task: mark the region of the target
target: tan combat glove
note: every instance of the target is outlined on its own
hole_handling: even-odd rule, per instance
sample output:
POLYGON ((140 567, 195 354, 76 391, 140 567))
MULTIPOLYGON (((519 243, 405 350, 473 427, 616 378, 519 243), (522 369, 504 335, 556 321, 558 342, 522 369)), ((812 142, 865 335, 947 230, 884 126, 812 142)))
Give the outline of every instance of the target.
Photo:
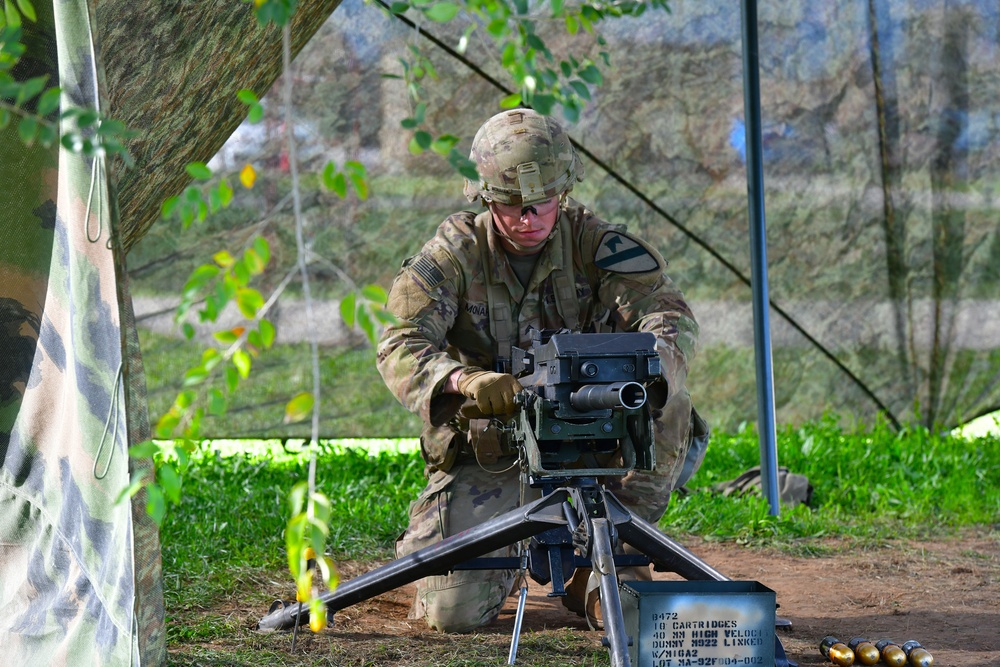
POLYGON ((476 401, 478 409, 485 415, 514 413, 518 407, 515 401, 516 394, 523 389, 522 385, 510 374, 492 372, 479 369, 471 368, 462 372, 458 382, 458 389, 464 395, 476 401))

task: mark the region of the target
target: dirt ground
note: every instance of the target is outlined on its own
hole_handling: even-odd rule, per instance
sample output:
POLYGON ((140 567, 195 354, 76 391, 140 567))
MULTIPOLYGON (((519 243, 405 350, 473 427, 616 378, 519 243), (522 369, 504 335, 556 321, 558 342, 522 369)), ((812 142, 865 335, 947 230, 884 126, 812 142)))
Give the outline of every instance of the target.
MULTIPOLYGON (((933 654, 935 667, 1000 667, 1000 542, 995 534, 981 532, 939 541, 895 543, 886 547, 819 557, 795 557, 777 551, 698 541, 684 543, 693 553, 734 580, 755 580, 776 591, 780 616, 791 620, 792 628, 778 633, 789 659, 803 667, 830 664, 818 652, 819 641, 828 634, 847 640, 860 635, 871 639, 918 640, 933 654)), ((305 640, 311 647, 307 651, 323 650, 338 665, 424 665, 436 649, 461 653, 463 644, 495 644, 495 653, 506 657, 517 601, 512 597, 498 620, 474 635, 441 635, 428 631, 422 622, 406 619, 413 586, 408 586, 337 612, 334 627, 305 640)), ((589 630, 584 620, 565 610, 559 602, 546 598, 547 586, 531 585, 521 638, 522 646, 535 647, 537 638, 543 655, 529 653, 526 664, 596 664, 602 633, 589 630), (560 648, 549 663, 544 656, 546 636, 560 648), (583 657, 574 663, 573 650, 583 657)), ((373 564, 339 563, 342 576, 345 580, 370 569, 373 564)), ((673 579, 674 575, 656 573, 656 578, 673 579)), ((836 543, 823 545, 837 552, 836 543)))

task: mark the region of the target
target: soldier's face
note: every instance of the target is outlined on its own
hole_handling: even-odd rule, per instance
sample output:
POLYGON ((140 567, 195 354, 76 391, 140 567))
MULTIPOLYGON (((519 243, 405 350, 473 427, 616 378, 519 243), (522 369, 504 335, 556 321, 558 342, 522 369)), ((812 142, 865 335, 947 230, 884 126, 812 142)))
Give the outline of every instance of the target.
POLYGON ((557 222, 559 210, 558 198, 554 197, 543 201, 528 205, 509 205, 492 202, 490 208, 495 222, 502 236, 502 242, 506 250, 515 254, 530 254, 547 240, 557 222), (509 241, 528 250, 516 249, 509 241))

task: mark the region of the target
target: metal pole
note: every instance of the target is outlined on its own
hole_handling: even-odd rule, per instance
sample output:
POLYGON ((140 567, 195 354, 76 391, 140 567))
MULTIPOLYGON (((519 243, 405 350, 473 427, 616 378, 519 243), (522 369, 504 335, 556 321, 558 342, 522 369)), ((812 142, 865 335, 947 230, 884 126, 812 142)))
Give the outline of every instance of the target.
POLYGON ((771 344, 769 329, 767 261, 766 256, 766 231, 764 201, 759 72, 759 53, 757 29, 757 0, 741 0, 743 54, 744 93, 749 219, 751 250, 751 285, 753 300, 753 311, 761 468, 763 490, 769 504, 772 517, 779 515, 779 501, 777 491, 777 460, 771 344))

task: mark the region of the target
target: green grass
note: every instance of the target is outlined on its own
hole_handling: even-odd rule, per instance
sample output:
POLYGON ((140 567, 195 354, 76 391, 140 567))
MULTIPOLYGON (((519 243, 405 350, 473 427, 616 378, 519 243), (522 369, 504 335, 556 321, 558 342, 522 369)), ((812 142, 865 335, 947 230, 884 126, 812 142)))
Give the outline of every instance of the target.
POLYGON ((843 537, 874 542, 895 537, 918 538, 952 531, 970 525, 996 525, 1000 520, 1000 440, 994 435, 971 439, 945 434, 935 434, 922 427, 912 427, 897 433, 881 422, 868 429, 845 431, 838 426, 838 419, 832 417, 797 428, 788 428, 778 434, 779 464, 808 477, 814 488, 811 504, 781 511, 779 517, 769 516, 767 503, 758 495, 735 499, 711 493, 711 487, 759 463, 759 437, 752 428, 733 434, 715 434, 701 470, 692 481, 693 494, 673 501, 660 525, 665 529, 700 535, 707 538, 748 542, 780 542, 792 548, 802 538, 843 537))

